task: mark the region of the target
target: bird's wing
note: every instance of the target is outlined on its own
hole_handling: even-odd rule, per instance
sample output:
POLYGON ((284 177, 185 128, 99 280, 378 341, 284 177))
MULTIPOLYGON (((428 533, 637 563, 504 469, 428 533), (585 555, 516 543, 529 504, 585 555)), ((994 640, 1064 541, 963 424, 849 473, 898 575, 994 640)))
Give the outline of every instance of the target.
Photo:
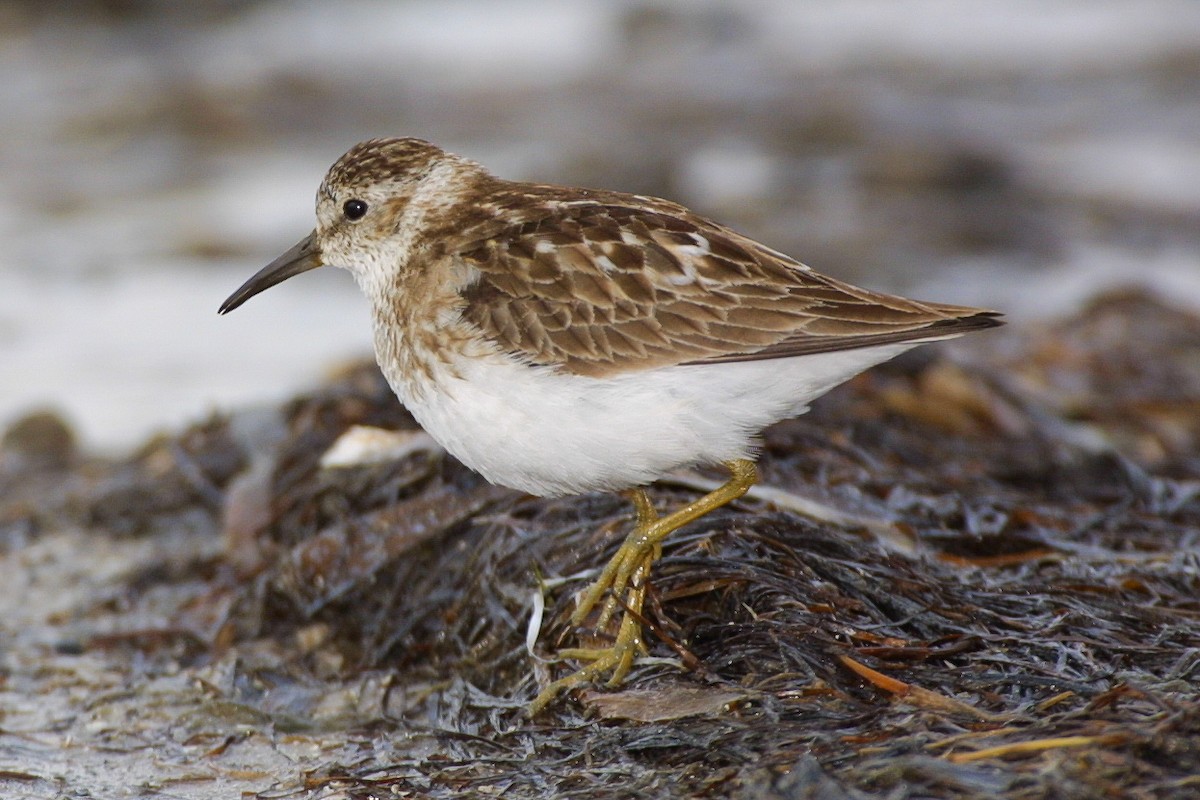
POLYGON ((860 289, 816 273, 806 266, 674 204, 639 197, 657 205, 581 202, 561 203, 550 213, 466 244, 453 255, 477 277, 464 290, 464 317, 503 349, 533 364, 554 365, 573 373, 597 377, 675 365, 778 358, 949 336, 999 324, 995 312, 966 307, 920 302, 860 289))

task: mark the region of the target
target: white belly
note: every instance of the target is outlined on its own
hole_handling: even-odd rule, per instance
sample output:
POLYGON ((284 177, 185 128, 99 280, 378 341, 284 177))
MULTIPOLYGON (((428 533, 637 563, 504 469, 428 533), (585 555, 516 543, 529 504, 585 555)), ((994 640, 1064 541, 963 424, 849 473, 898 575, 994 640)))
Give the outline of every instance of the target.
POLYGON ((647 484, 677 468, 751 457, 757 436, 768 424, 806 412, 808 403, 842 381, 919 343, 907 343, 781 359, 673 367, 605 379, 582 377, 524 365, 502 354, 458 359, 452 369, 442 364, 418 381, 380 364, 393 389, 419 422, 447 451, 494 483, 542 496, 620 489, 647 484))

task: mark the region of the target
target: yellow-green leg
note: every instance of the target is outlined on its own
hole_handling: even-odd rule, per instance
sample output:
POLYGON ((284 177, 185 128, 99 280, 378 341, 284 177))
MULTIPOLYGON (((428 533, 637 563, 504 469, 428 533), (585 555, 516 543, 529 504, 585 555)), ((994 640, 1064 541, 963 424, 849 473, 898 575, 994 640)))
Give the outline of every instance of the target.
POLYGON ((630 669, 637 654, 645 649, 640 619, 651 568, 660 555, 662 542, 677 529, 744 495, 757 479, 755 464, 747 459, 727 462, 731 475, 729 481, 717 489, 665 517, 658 517, 644 489, 635 489, 632 494, 637 516, 637 524, 602 572, 580 599, 571 619, 573 625, 582 625, 607 591, 611 593, 600 614, 596 627, 603 630, 619 606, 625 609, 613 646, 599 649, 572 648, 560 651, 559 657, 586 660, 591 662, 571 675, 551 683, 540 692, 531 705, 531 714, 536 714, 564 690, 611 672, 608 686, 619 686, 630 669))

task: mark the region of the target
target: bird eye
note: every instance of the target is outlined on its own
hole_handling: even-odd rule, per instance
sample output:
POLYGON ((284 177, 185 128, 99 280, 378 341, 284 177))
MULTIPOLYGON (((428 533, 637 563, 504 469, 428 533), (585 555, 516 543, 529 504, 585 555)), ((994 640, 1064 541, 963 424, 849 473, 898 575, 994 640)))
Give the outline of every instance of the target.
POLYGON ((343 212, 346 218, 352 221, 360 220, 367 212, 368 208, 367 202, 357 199, 352 199, 345 202, 343 206, 343 212))

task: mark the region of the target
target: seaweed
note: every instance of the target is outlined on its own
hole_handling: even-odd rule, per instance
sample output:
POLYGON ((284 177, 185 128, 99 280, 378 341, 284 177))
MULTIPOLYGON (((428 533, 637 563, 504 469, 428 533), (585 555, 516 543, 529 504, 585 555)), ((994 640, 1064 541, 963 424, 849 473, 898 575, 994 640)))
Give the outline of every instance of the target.
MULTIPOLYGON (((205 763, 217 764, 256 737, 277 746, 301 740, 321 747, 247 793, 260 798, 431 796, 678 797, 1175 797, 1195 789, 1200 767, 1200 550, 1200 319, 1133 292, 1101 296, 1076 315, 898 359, 837 389, 802 417, 766 431, 760 464, 766 489, 687 527, 667 541, 645 612, 650 652, 620 688, 584 687, 532 720, 525 709, 540 685, 570 667, 552 660, 556 647, 586 633, 568 627, 574 594, 620 543, 632 515, 625 500, 608 494, 543 500, 488 485, 431 444, 419 442, 397 460, 323 469, 319 459, 347 429, 366 424, 416 433, 372 364, 360 364, 271 416, 216 418, 109 465, 57 463, 59 494, 35 494, 22 483, 1 509, 6 526, 37 517, 14 542, 34 544, 68 522, 94 540, 149 547, 154 556, 111 578, 101 596, 82 596, 67 614, 76 631, 57 657, 105 656, 135 684, 174 668, 204 687, 199 697, 180 690, 154 731, 166 739, 178 708, 194 706, 205 763)), ((651 495, 661 509, 686 502, 706 478, 683 474, 656 484, 651 495)), ((36 770, 15 771, 0 782, 39 780, 36 770)))

